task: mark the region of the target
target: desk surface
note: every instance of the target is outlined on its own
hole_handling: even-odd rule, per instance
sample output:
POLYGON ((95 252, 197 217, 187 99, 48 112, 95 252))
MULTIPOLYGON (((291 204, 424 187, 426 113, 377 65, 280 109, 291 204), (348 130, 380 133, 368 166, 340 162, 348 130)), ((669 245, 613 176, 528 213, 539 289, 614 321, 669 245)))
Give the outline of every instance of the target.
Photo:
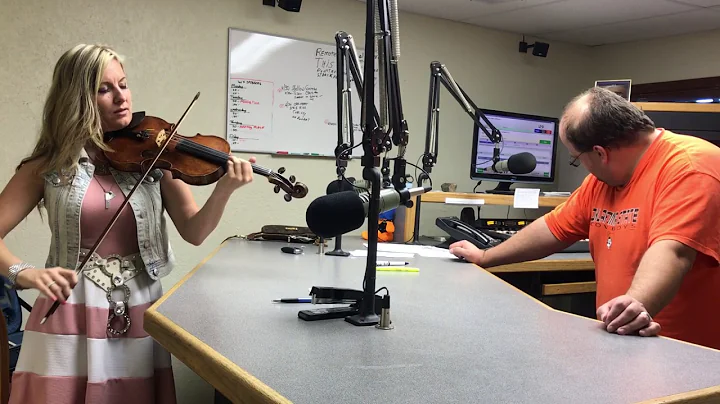
POLYGON ((377 273, 377 287, 387 286, 392 298, 391 314, 395 329, 388 331, 351 325, 341 319, 309 322, 297 319, 298 310, 320 306, 270 303, 273 298, 306 296, 310 286, 361 287, 366 259, 320 256, 311 245, 302 256, 280 253, 282 243, 229 239, 145 313, 145 329, 192 369, 234 402, 358 403, 375 402, 439 402, 628 403, 675 395, 679 403, 689 398, 720 398, 720 352, 669 339, 621 336, 604 332, 596 321, 552 310, 475 265, 452 260, 416 257, 411 264, 420 268, 420 273, 377 273))

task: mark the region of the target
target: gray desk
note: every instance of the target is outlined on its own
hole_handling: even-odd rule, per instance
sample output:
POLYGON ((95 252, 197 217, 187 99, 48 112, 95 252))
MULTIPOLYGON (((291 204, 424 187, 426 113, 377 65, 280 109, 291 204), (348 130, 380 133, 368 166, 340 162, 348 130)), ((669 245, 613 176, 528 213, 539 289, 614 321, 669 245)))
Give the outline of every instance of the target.
POLYGON ((354 326, 341 319, 309 322, 297 319, 298 310, 315 306, 300 304, 271 304, 272 298, 306 296, 311 285, 361 288, 366 259, 319 256, 311 245, 303 256, 280 253, 283 243, 230 239, 146 312, 145 330, 233 402, 360 403, 480 402, 491 403, 628 403, 675 395, 673 402, 688 402, 693 399, 720 400, 720 352, 668 339, 620 336, 602 331, 599 322, 552 310, 474 265, 451 260, 424 258, 410 259, 420 273, 378 272, 377 287, 387 286, 392 298, 391 312, 395 329, 390 331, 354 326))

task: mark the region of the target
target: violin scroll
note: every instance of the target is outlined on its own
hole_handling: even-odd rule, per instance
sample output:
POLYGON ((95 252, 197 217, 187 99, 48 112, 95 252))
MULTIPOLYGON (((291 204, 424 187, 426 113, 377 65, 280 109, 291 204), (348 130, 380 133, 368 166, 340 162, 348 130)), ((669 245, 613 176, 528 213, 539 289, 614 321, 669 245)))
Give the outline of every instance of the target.
POLYGON ((308 192, 308 189, 306 185, 300 182, 296 182, 295 176, 293 175, 286 179, 282 175, 285 171, 285 167, 281 167, 275 172, 270 172, 267 176, 269 182, 275 184, 274 192, 279 194, 280 190, 285 191, 284 200, 290 202, 293 197, 298 198, 302 198, 306 196, 308 192))

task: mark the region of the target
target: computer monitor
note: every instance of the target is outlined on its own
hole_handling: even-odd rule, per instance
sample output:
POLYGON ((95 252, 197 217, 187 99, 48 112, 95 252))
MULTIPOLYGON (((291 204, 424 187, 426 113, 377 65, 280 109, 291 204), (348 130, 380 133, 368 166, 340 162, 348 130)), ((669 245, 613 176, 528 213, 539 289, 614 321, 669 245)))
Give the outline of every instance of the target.
POLYGON ((501 132, 503 140, 500 153, 500 160, 506 160, 515 154, 525 152, 531 153, 535 156, 537 163, 535 170, 527 174, 498 173, 491 170, 494 145, 476 123, 474 127, 470 174, 472 180, 484 180, 499 181, 498 187, 485 191, 486 193, 507 194, 515 194, 510 189, 511 183, 538 183, 543 184, 552 183, 556 180, 554 174, 558 136, 558 119, 556 118, 502 111, 481 109, 483 113, 494 126, 501 132))

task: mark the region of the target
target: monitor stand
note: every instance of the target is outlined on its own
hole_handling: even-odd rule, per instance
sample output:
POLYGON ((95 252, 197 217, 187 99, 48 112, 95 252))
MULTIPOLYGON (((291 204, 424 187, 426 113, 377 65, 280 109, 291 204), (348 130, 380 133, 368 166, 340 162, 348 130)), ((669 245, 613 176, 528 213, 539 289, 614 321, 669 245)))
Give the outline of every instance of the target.
POLYGON ((514 195, 514 190, 510 190, 510 187, 512 183, 510 182, 500 181, 502 182, 499 182, 496 188, 483 191, 483 193, 493 194, 514 195))

